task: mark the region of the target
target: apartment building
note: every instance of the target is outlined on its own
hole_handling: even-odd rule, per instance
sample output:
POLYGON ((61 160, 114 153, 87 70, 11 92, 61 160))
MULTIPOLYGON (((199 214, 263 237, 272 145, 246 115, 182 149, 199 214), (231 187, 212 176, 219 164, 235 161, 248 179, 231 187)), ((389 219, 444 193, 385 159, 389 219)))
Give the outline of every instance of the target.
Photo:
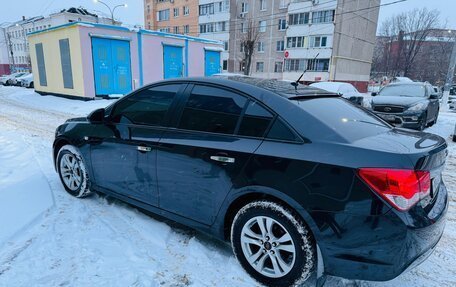
POLYGON ((221 54, 222 65, 221 70, 226 71, 228 70, 229 49, 230 27, 230 0, 200 0, 198 8, 198 31, 199 37, 220 41, 224 44, 224 48, 221 54))
POLYGON ((301 81, 307 83, 319 81, 336 81, 349 82, 356 86, 360 91, 367 91, 367 87, 375 44, 380 0, 365 0, 361 1, 345 0, 332 1, 316 0, 295 0, 288 5, 288 26, 286 34, 286 54, 285 52, 283 79, 290 80, 297 80, 303 71, 307 70, 301 81))
POLYGON ((199 5, 198 1, 180 0, 144 0, 145 28, 149 30, 155 30, 168 33, 183 34, 193 36, 198 36, 199 32, 198 19, 199 21, 199 5))
POLYGON ((239 1, 231 0, 231 23, 229 53, 228 71, 235 73, 243 73, 245 68, 243 46, 243 42, 254 39, 255 43, 254 52, 250 71, 252 76, 270 78, 282 78, 283 63, 285 48, 285 38, 287 26, 287 13, 289 1, 285 0, 257 0, 239 1))
MULTIPOLYGON (((43 30, 68 23, 75 22, 88 22, 112 25, 112 19, 100 17, 98 15, 91 13, 82 8, 73 8, 66 9, 53 13, 46 17, 39 16, 28 18, 23 17, 22 20, 12 23, 3 28, 3 34, 0 40, 0 48, 2 51, 0 54, 7 54, 6 63, 2 62, 5 61, 4 57, 0 57, 0 65, 9 65, 9 72, 22 71, 30 71, 30 60, 29 45, 27 35, 29 33, 43 30)), ((120 25, 121 23, 115 20, 113 24, 120 25)))

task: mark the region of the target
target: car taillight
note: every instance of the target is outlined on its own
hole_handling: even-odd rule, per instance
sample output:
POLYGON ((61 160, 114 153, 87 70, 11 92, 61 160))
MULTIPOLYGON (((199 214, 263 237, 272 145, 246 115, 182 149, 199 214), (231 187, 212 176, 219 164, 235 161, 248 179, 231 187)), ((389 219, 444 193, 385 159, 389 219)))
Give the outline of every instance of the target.
POLYGON ((366 183, 378 194, 388 202, 395 208, 401 211, 405 211, 409 209, 421 200, 430 194, 431 184, 430 173, 428 171, 397 169, 373 168, 360 168, 358 173, 362 180, 366 183))

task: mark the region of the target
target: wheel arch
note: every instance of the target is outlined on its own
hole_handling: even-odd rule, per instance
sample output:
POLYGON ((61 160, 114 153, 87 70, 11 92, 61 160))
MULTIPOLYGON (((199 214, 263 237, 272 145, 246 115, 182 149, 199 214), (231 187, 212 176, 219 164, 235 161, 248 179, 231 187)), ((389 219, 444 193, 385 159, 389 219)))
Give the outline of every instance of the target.
POLYGON ((69 139, 62 137, 55 139, 54 143, 53 144, 53 157, 54 167, 57 172, 57 157, 58 153, 63 146, 66 145, 72 145, 71 141, 69 139))
POLYGON ((282 205, 297 215, 308 227, 313 239, 317 242, 319 238, 319 233, 317 225, 308 212, 292 198, 276 190, 256 188, 252 190, 237 193, 232 197, 223 213, 223 219, 221 231, 224 240, 230 239, 231 225, 237 212, 244 206, 251 202, 261 200, 268 200, 282 205))

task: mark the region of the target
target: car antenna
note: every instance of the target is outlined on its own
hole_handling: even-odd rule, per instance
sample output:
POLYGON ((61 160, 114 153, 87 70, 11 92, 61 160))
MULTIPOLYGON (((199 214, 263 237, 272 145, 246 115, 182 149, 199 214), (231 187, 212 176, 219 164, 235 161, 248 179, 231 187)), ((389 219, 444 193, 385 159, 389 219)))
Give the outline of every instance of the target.
MULTIPOLYGON (((306 68, 300 76, 295 82, 291 82, 291 85, 295 87, 296 91, 298 86, 299 86, 299 82, 303 76, 307 71, 308 69, 308 65, 306 68)), ((315 57, 314 57, 312 61, 315 62, 316 58, 320 55, 319 54, 318 52, 315 57)))

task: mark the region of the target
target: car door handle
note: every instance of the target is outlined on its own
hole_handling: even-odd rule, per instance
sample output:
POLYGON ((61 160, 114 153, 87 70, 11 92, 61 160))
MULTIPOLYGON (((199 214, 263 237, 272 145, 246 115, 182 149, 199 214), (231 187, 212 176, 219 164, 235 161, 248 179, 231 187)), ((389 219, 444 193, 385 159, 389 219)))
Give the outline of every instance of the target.
POLYGON ((137 150, 141 152, 149 152, 153 149, 151 147, 143 146, 137 146, 137 150))
POLYGON ((216 161, 224 163, 234 163, 235 161, 235 159, 230 157, 222 156, 210 156, 210 159, 216 161))

